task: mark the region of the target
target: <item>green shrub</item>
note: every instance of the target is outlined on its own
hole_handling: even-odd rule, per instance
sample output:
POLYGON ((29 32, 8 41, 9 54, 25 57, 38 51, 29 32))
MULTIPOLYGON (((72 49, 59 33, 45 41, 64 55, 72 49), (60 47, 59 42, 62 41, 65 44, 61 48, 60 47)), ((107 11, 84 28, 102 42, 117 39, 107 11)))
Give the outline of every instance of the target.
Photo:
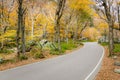
POLYGON ((79 40, 82 42, 95 42, 95 40, 79 40))
POLYGON ((61 55, 61 54, 65 52, 63 50, 61 53, 57 50, 55 50, 51 49, 50 52, 50 54, 55 55, 61 55))
MULTIPOLYGON (((54 55, 58 55, 65 54, 63 53, 67 50, 70 50, 75 48, 79 46, 80 45, 84 45, 79 41, 75 41, 77 42, 73 43, 73 40, 69 40, 68 44, 65 42, 61 42, 61 49, 62 47, 61 53, 57 50, 50 49, 52 50, 50 50, 50 54, 54 55)), ((58 45, 57 43, 56 45, 58 45)))
POLYGON ((8 48, 16 47, 16 43, 14 42, 9 42, 5 44, 5 47, 8 48))
POLYGON ((1 57, 0 59, 0 63, 1 65, 4 61, 1 57))
POLYGON ((21 54, 19 57, 19 60, 23 61, 21 60, 27 60, 29 58, 25 55, 21 54))
POLYGON ((103 46, 108 46, 109 43, 108 42, 104 42, 100 44, 103 46))
POLYGON ((35 53, 34 56, 35 59, 39 59, 40 58, 41 59, 46 57, 41 53, 35 53))
POLYGON ((115 53, 120 52, 120 44, 115 44, 114 47, 115 45, 114 51, 115 53))
POLYGON ((0 53, 9 53, 7 54, 12 53, 15 51, 7 49, 3 48, 5 49, 0 50, 0 53))
POLYGON ((42 49, 37 46, 35 46, 35 48, 34 46, 30 52, 31 56, 34 56, 34 54, 39 53, 43 52, 42 51, 42 49))
POLYGON ((9 59, 3 60, 5 59, 0 58, 0 64, 10 63, 14 63, 18 60, 14 58, 13 59, 9 59))
POLYGON ((64 41, 61 45, 63 51, 68 50, 72 50, 70 49, 76 48, 78 43, 74 43, 70 41, 68 44, 65 42, 64 41))

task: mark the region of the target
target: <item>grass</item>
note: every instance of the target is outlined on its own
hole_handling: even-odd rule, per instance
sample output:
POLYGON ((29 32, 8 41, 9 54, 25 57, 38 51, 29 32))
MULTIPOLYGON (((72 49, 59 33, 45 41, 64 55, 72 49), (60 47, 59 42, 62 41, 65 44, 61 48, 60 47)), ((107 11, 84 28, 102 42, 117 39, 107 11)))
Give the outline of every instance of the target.
MULTIPOLYGON (((116 53, 120 52, 120 44, 119 43, 115 43, 114 45, 114 49, 113 52, 116 53)), ((110 45, 106 42, 100 43, 102 46, 106 46, 110 45)))
POLYGON ((114 47, 115 45, 114 52, 116 53, 120 52, 120 44, 115 44, 114 47))
POLYGON ((71 50, 81 45, 82 45, 80 41, 73 42, 72 40, 68 40, 70 41, 68 43, 64 42, 61 42, 61 47, 62 49, 60 54, 58 50, 54 50, 52 49, 50 50, 50 54, 55 55, 59 55, 64 54, 66 50, 71 50))
POLYGON ((77 47, 77 44, 75 44, 71 41, 70 40, 68 44, 65 42, 64 41, 61 45, 63 53, 64 52, 66 51, 64 50, 70 50, 77 47))
POLYGON ((81 40, 81 42, 95 42, 95 40, 81 40))
POLYGON ((108 43, 106 42, 100 43, 102 46, 108 46, 108 43))
POLYGON ((0 53, 5 53, 6 54, 13 53, 15 51, 7 49, 2 49, 4 50, 0 50, 0 53))

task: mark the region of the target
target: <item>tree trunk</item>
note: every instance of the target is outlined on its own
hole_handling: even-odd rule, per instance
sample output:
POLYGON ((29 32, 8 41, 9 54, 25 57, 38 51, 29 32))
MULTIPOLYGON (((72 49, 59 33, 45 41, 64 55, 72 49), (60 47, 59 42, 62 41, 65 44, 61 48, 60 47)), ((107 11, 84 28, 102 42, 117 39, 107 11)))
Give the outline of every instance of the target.
MULTIPOLYGON (((3 30, 4 21, 3 17, 4 19, 4 0, 2 0, 1 11, 2 9, 1 14, 1 21, 2 27, 1 31, 2 29, 1 36, 2 36, 4 28, 3 30)), ((2 37, 1 45, 0 49, 2 50, 4 46, 4 39, 3 41, 4 37, 2 37)))
POLYGON ((79 27, 78 26, 75 28, 73 41, 76 41, 78 37, 78 31, 79 27))
POLYGON ((118 19, 119 29, 120 31, 120 4, 118 4, 118 19))
POLYGON ((33 40, 34 34, 34 20, 33 15, 31 19, 32 19, 32 25, 31 36, 33 40))
POLYGON ((17 36, 17 42, 16 40, 17 44, 17 53, 19 58, 20 54, 20 51, 22 51, 23 55, 25 52, 25 14, 24 16, 25 12, 25 9, 23 7, 23 0, 18 0, 18 23, 17 36), (21 41, 22 45, 20 46, 20 38, 22 42, 21 41), (21 47, 22 50, 20 50, 20 47, 21 47), (20 33, 21 33, 21 34, 20 35, 20 33))
POLYGON ((55 30, 54 35, 54 42, 57 42, 58 37, 57 39, 58 36, 56 35, 58 34, 57 32, 57 28, 56 24, 57 25, 55 21, 55 25, 54 29, 55 30))
MULTIPOLYGON (((19 12, 18 12, 18 28, 17 28, 16 44, 17 44, 17 55, 18 55, 18 57, 20 56, 20 26, 21 26, 21 22, 20 19, 21 19, 21 16, 20 16, 20 10, 19 10, 19 12)), ((20 9, 20 8, 19 8, 20 9)))
POLYGON ((113 36, 113 23, 109 23, 109 56, 112 56, 113 54, 113 48, 114 50, 113 43, 114 45, 113 36))
POLYGON ((55 40, 56 40, 58 44, 58 49, 60 53, 61 51, 61 42, 60 33, 60 29, 59 20, 57 18, 57 21, 55 23, 55 31, 56 29, 54 36, 55 34, 55 40))
POLYGON ((22 53, 25 54, 25 17, 23 17, 22 22, 21 20, 22 24, 21 28, 22 36, 21 38, 22 42, 22 53))
POLYGON ((45 26, 43 28, 43 34, 42 38, 45 39, 46 39, 46 38, 47 34, 46 36, 47 32, 46 33, 47 25, 49 24, 45 24, 45 26))
POLYGON ((84 26, 82 28, 80 32, 80 38, 82 38, 82 34, 85 28, 87 27, 88 23, 87 21, 84 26))
POLYGON ((61 53, 61 44, 60 31, 60 24, 57 28, 58 35, 57 33, 58 39, 58 48, 61 53))
POLYGON ((61 51, 61 44, 60 31, 60 20, 63 14, 63 11, 65 6, 66 0, 58 0, 57 3, 58 1, 57 6, 55 17, 55 25, 54 30, 55 28, 55 35, 54 33, 55 37, 54 35, 55 42, 57 39, 58 45, 58 49, 60 53, 61 51))
POLYGON ((66 41, 68 45, 68 39, 69 41, 68 36, 69 24, 66 26, 66 32, 65 30, 66 36, 66 41))

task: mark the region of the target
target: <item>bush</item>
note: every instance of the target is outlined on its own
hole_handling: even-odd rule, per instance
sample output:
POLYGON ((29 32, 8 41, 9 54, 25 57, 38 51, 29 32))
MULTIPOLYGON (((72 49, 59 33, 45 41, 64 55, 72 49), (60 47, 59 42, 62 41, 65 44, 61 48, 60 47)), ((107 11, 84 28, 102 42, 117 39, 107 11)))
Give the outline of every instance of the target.
POLYGON ((19 57, 19 60, 23 61, 21 60, 27 60, 29 58, 25 55, 21 54, 19 57))
POLYGON ((5 47, 8 48, 16 47, 16 43, 14 42, 9 42, 5 44, 5 47))
MULTIPOLYGON (((80 45, 84 45, 79 41, 75 41, 77 42, 73 43, 73 40, 69 40, 69 41, 68 45, 66 42, 62 42, 61 45, 61 49, 62 47, 61 53, 57 50, 50 49, 52 50, 50 50, 50 54, 55 55, 59 55, 63 54, 66 50, 70 50, 79 46, 80 45)), ((57 45, 57 44, 56 43, 56 45, 57 45)))
POLYGON ((63 51, 68 50, 70 50, 77 47, 78 43, 73 43, 71 40, 68 44, 65 42, 64 41, 61 45, 63 51))
POLYGON ((33 47, 33 48, 30 52, 30 56, 31 56, 36 59, 37 59, 41 58, 39 59, 44 58, 46 57, 42 54, 42 51, 40 47, 38 46, 37 46, 33 47))
POLYGON ((100 44, 103 46, 108 46, 108 42, 104 42, 100 44))
POLYGON ((35 53, 34 56, 35 59, 41 59, 46 57, 41 53, 35 53))
POLYGON ((0 50, 0 53, 9 53, 7 54, 12 53, 15 51, 7 49, 3 48, 5 49, 0 50))
MULTIPOLYGON (((50 52, 50 54, 55 55, 61 55, 61 53, 57 50, 55 50, 51 49, 50 52)), ((64 51, 61 52, 64 53, 64 51)))
POLYGON ((42 49, 37 46, 35 46, 35 48, 34 46, 30 52, 32 57, 33 56, 35 55, 33 54, 40 52, 41 54, 42 50, 42 49))
POLYGON ((5 60, 1 58, 0 59, 0 64, 13 63, 17 62, 16 61, 16 59, 15 58, 11 59, 7 59, 5 60))
POLYGON ((0 63, 1 65, 4 61, 1 57, 0 59, 0 63))
POLYGON ((115 44, 114 47, 115 45, 114 51, 115 53, 120 52, 120 44, 115 44))

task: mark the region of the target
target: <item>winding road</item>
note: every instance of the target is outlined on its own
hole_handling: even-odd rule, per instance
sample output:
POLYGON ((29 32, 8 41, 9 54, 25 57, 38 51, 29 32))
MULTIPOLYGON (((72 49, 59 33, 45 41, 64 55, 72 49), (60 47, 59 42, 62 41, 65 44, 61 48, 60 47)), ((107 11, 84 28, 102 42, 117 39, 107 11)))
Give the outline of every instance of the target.
POLYGON ((89 43, 85 43, 84 47, 75 51, 74 51, 69 54, 64 55, 54 58, 50 59, 35 63, 26 65, 11 69, 3 71, 0 71, 0 80, 93 80, 95 76, 98 72, 100 68, 103 56, 104 56, 104 49, 99 45, 95 42, 87 42, 89 43))

